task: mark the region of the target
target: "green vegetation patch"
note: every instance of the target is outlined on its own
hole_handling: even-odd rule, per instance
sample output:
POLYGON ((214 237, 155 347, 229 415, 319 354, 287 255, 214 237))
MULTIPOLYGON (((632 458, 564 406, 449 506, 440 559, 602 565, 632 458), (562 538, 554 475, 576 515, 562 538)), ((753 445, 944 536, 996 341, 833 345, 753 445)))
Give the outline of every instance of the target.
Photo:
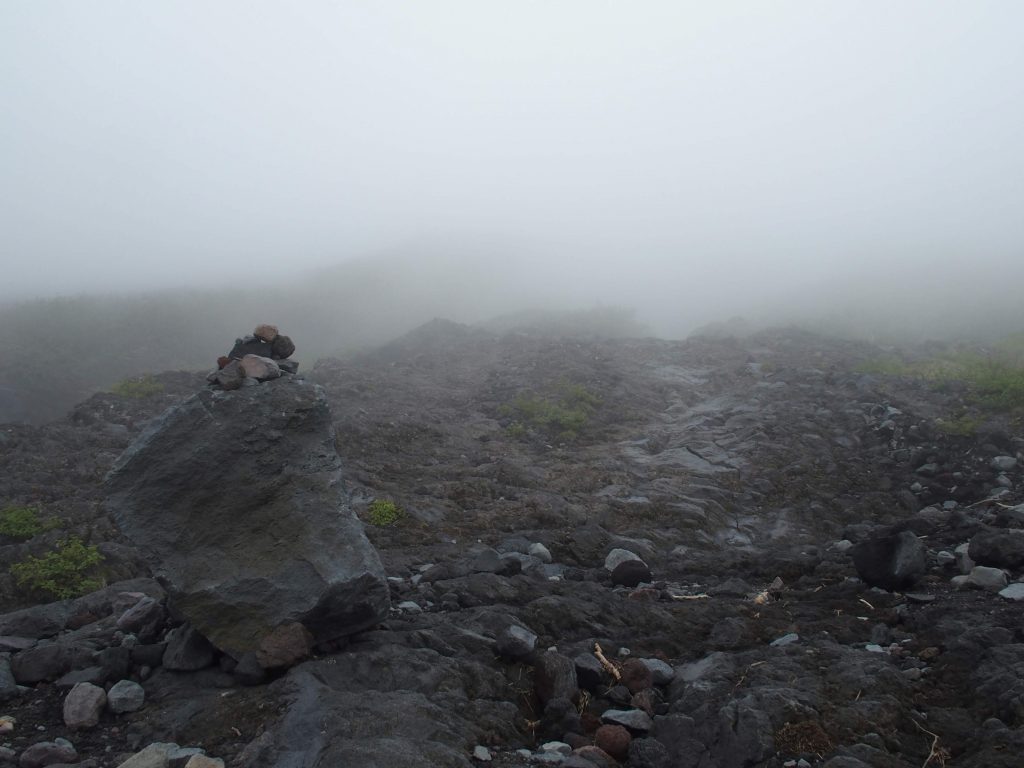
MULTIPOLYGON (((877 358, 862 365, 861 370, 865 372, 925 380, 938 389, 953 383, 966 387, 968 401, 979 407, 1000 412, 1013 412, 1024 411, 1024 334, 1018 334, 1002 341, 985 354, 974 351, 958 351, 918 360, 910 361, 891 356, 877 358)), ((952 433, 968 434, 973 430, 971 425, 960 417, 946 421, 943 429, 952 433)))
POLYGON ((406 514, 403 508, 391 500, 377 499, 369 504, 366 513, 366 520, 372 525, 379 527, 386 527, 395 525, 405 519, 406 514))
POLYGON ((964 437, 974 437, 983 423, 983 419, 978 416, 967 414, 963 414, 958 416, 942 419, 937 419, 936 424, 937 429, 945 434, 964 437))
POLYGON ((151 375, 139 377, 132 377, 124 379, 113 386, 110 391, 114 394, 123 397, 138 399, 149 397, 164 392, 164 385, 151 375))
POLYGON ((563 384, 554 395, 548 397, 528 393, 520 394, 509 404, 502 407, 501 413, 514 419, 507 429, 512 437, 524 436, 530 429, 535 429, 562 440, 575 440, 585 427, 602 400, 580 384, 563 384))
POLYGON ((12 565, 10 570, 19 587, 31 593, 38 593, 54 599, 66 599, 80 596, 101 588, 105 581, 94 572, 103 559, 95 546, 86 545, 76 536, 58 542, 55 549, 39 557, 30 556, 23 561, 12 565))
POLYGON ((39 519, 38 510, 32 507, 17 507, 11 506, 0 511, 0 536, 18 539, 28 539, 54 526, 39 519))

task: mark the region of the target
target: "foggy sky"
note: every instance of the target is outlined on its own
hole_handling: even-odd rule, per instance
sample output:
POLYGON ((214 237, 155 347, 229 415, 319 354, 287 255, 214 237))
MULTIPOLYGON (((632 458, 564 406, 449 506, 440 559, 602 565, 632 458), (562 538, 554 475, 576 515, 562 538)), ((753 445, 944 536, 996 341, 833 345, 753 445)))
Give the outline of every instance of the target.
POLYGON ((494 262, 496 276, 529 269, 553 296, 562 290, 575 301, 631 301, 661 321, 688 305, 697 314, 727 313, 769 295, 797 297, 826 285, 882 286, 969 282, 1004 289, 1024 262, 1024 4, 1017 2, 600 2, 488 2, 132 2, 13 0, 0 4, 0 298, 214 283, 266 276, 378 253, 438 249, 438 242, 494 262))

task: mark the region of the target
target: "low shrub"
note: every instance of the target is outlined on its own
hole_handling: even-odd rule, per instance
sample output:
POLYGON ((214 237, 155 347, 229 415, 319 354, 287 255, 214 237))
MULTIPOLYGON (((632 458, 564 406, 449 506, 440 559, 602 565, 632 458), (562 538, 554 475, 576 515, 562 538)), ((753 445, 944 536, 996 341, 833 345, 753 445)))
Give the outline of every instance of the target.
POLYGON ((10 570, 19 587, 31 593, 38 593, 54 599, 66 599, 83 595, 100 588, 104 585, 103 579, 95 574, 95 568, 104 560, 95 546, 86 545, 76 536, 58 542, 55 549, 39 557, 30 556, 23 561, 12 565, 10 570))
POLYGON ((378 527, 386 527, 394 525, 404 519, 405 515, 404 509, 391 500, 377 499, 370 503, 367 508, 366 515, 367 522, 378 527))
POLYGON ((549 436, 564 440, 575 440, 587 424, 591 416, 602 400, 580 384, 563 384, 554 395, 545 397, 533 394, 520 394, 509 404, 502 407, 501 414, 515 418, 507 428, 512 437, 524 436, 530 428, 544 432, 549 436))
POLYGON ((0 511, 0 536, 18 539, 28 539, 48 529, 48 525, 39 519, 38 511, 31 507, 17 507, 11 506, 0 511))

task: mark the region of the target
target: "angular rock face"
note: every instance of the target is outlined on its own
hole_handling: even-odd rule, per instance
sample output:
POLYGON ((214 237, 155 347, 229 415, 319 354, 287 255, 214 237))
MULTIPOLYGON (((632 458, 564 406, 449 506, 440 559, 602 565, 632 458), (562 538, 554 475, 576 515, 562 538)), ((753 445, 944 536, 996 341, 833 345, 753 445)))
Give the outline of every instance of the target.
POLYGON ((122 530, 144 553, 158 578, 167 585, 173 607, 215 646, 239 659, 248 653, 272 657, 281 627, 300 622, 317 642, 335 639, 377 624, 389 611, 388 588, 380 561, 347 504, 328 406, 320 388, 303 380, 286 378, 232 392, 203 391, 158 417, 122 455, 107 478, 107 507, 122 530))

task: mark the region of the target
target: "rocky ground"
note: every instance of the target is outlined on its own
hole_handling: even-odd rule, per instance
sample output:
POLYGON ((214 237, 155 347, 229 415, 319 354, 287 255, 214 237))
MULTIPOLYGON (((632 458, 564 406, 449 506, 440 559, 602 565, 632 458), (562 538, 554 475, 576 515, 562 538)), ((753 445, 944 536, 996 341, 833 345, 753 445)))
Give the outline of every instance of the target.
MULTIPOLYGON (((0 729, 1 759, 37 766, 70 760, 24 758, 31 745, 64 737, 74 744, 75 760, 114 767, 151 743, 176 743, 241 766, 468 766, 473 764, 727 768, 734 766, 1019 766, 1024 764, 1024 605, 1012 583, 1023 579, 1024 432, 995 415, 968 437, 944 433, 937 422, 960 407, 963 393, 860 372, 878 349, 791 331, 760 334, 745 340, 570 340, 485 332, 438 320, 387 346, 346 361, 325 360, 305 375, 327 391, 352 502, 383 562, 393 594, 387 620, 279 674, 256 678, 190 641, 156 583, 143 578, 76 600, 32 607, 7 574, 0 577, 0 713, 15 719, 0 729), (63 711, 69 687, 85 680, 105 689, 122 678, 142 684, 146 700, 138 711, 99 710, 97 724, 69 729, 63 711), (584 417, 567 428, 529 405, 585 402, 584 417), (371 502, 393 500, 405 514, 382 526, 371 502)), ((61 528, 0 546, 4 564, 43 551, 71 530, 101 547, 108 581, 146 576, 144 564, 106 516, 102 478, 149 418, 204 386, 203 374, 161 374, 164 392, 140 399, 96 395, 54 425, 0 428, 0 503, 39 505, 61 528)), ((132 765, 184 765, 188 757, 167 747, 132 765)))

